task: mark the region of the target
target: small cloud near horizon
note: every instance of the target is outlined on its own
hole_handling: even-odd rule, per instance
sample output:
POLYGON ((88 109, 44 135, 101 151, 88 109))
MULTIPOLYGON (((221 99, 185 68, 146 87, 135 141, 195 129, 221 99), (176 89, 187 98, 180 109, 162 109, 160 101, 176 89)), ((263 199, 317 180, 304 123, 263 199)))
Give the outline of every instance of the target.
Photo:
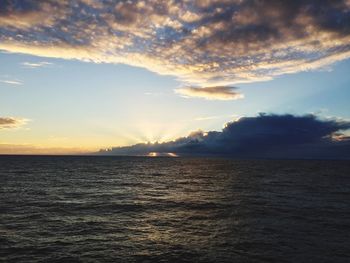
POLYGON ((83 148, 61 147, 47 147, 39 146, 28 144, 16 144, 4 143, 0 143, 0 154, 12 154, 37 155, 35 154, 42 155, 42 154, 49 155, 55 155, 60 154, 58 155, 77 154, 85 154, 89 152, 85 149, 83 148))
POLYGON ((0 117, 0 130, 3 129, 15 129, 25 125, 26 124, 30 121, 29 119, 13 117, 0 117))

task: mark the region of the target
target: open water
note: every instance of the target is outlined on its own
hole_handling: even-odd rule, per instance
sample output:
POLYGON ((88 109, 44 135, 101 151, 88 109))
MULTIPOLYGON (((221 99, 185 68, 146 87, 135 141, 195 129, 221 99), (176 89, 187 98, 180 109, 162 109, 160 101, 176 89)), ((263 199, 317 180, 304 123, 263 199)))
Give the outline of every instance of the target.
POLYGON ((129 157, 0 156, 0 262, 7 262, 306 262, 350 262, 350 161, 270 160, 239 160, 204 158, 153 158, 129 157))

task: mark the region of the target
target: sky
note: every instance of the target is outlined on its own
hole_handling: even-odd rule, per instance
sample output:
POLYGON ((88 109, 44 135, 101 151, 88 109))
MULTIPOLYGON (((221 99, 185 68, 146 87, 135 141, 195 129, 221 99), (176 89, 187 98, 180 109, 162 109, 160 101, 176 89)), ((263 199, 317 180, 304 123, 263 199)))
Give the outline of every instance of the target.
MULTIPOLYGON (((163 143, 188 136, 194 131, 221 131, 228 123, 253 118, 260 124, 259 113, 265 113, 269 116, 314 116, 322 123, 332 120, 337 122, 329 132, 320 135, 334 138, 335 133, 342 132, 346 141, 349 133, 347 126, 338 124, 350 121, 350 89, 350 2, 346 0, 324 1, 227 1, 223 0, 201 1, 99 1, 90 0, 62 1, 5 1, 0 2, 0 154, 18 153, 27 154, 37 153, 64 154, 94 152, 100 149, 154 142, 163 143)), ((300 117, 300 121, 308 120, 314 123, 313 118, 300 117)))

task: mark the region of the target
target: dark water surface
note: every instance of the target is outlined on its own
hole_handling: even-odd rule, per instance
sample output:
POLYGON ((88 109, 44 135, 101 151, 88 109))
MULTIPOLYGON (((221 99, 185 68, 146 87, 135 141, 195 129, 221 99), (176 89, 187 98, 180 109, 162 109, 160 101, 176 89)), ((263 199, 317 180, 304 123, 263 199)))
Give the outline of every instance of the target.
POLYGON ((75 157, 45 157, 1 156, 0 161, 0 262, 350 262, 350 164, 346 161, 283 161, 170 158, 75 157))

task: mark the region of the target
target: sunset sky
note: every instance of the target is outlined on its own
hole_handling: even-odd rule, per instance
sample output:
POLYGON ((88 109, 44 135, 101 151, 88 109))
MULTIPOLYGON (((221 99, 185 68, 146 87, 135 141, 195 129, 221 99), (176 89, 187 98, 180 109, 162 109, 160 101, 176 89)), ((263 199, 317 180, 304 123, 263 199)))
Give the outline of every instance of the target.
POLYGON ((312 114, 320 118, 344 121, 350 120, 350 0, 321 1, 155 1, 100 1, 88 0, 62 1, 0 1, 0 153, 70 153, 91 152, 114 146, 124 146, 147 142, 165 142, 187 135, 196 130, 211 131, 220 131, 227 122, 250 116, 257 116, 260 112, 299 115, 312 114))

